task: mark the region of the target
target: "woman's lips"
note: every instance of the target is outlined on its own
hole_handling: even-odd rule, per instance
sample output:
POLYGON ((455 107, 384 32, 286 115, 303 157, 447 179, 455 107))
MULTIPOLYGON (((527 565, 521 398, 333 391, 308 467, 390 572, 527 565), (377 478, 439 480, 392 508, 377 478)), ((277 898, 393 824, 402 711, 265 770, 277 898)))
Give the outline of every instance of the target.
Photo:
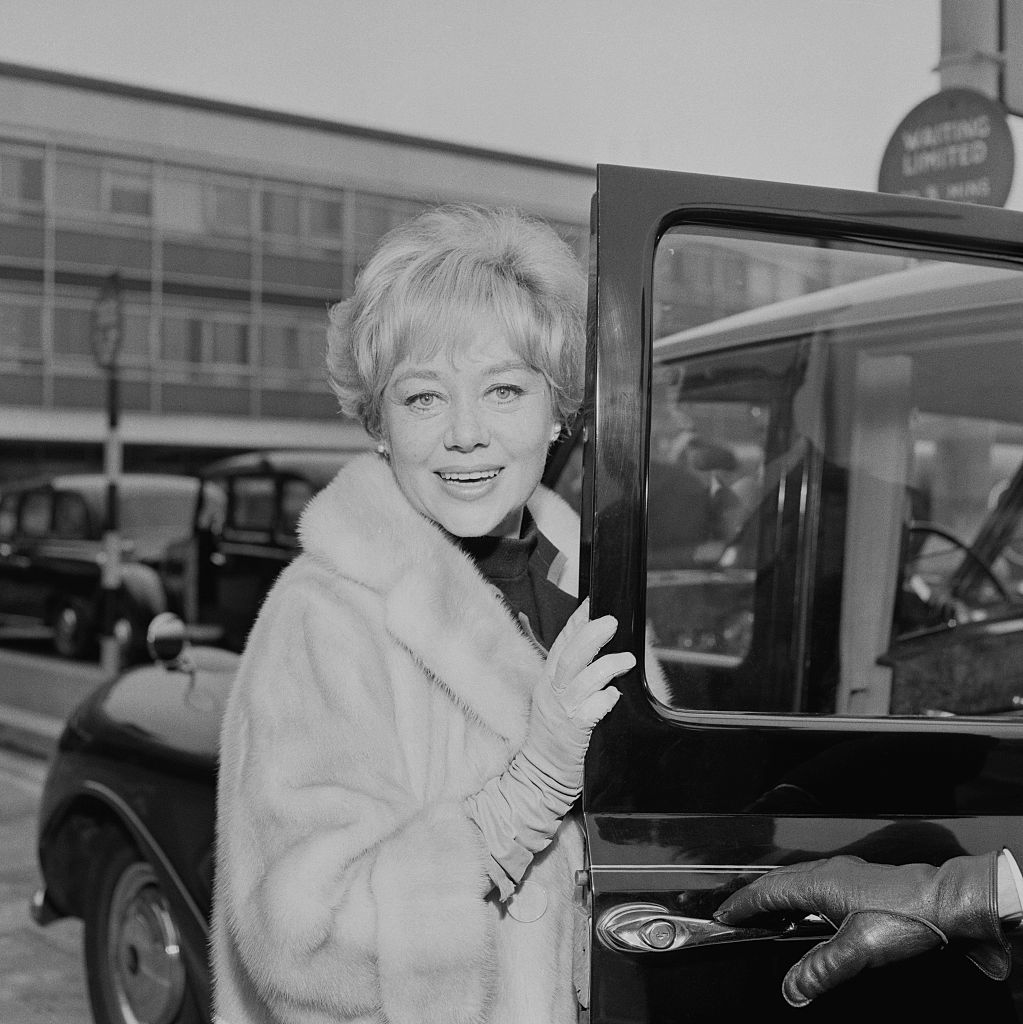
POLYGON ((501 472, 500 467, 491 469, 467 471, 437 471, 436 475, 447 493, 460 498, 477 498, 489 492, 495 484, 501 472))

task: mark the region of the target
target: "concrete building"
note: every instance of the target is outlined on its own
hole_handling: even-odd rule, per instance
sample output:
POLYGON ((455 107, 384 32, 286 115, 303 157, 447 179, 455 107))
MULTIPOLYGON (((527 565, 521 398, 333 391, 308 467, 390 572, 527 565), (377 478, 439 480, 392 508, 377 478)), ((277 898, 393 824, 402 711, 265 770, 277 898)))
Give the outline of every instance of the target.
POLYGON ((339 418, 322 369, 326 307, 350 293, 355 276, 381 234, 426 206, 454 200, 516 206, 550 220, 584 258, 593 169, 19 66, 0 63, 0 481, 52 469, 99 468, 106 425, 106 377, 93 356, 90 324, 99 289, 113 271, 121 275, 124 332, 120 363, 121 430, 125 469, 187 469, 229 452, 271 447, 334 448, 361 443, 361 430, 339 418))

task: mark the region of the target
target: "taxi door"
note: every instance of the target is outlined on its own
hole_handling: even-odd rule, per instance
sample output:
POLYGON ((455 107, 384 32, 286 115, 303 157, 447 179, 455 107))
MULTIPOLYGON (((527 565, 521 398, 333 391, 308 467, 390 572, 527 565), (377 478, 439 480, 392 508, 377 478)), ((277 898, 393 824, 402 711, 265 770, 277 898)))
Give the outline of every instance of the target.
POLYGON ((757 928, 721 928, 710 917, 728 892, 774 866, 846 852, 879 862, 932 862, 991 850, 1023 834, 1023 215, 992 208, 603 165, 593 206, 583 491, 582 592, 590 594, 594 616, 612 612, 621 624, 612 647, 636 651, 640 668, 621 680, 622 700, 593 734, 583 798, 588 864, 579 897, 589 916, 589 977, 579 985, 590 1024, 768 1020, 1019 1020, 1023 997, 1020 965, 1005 984, 987 980, 953 948, 868 974, 797 1012, 781 999, 783 973, 829 929, 820 921, 768 922, 757 928))

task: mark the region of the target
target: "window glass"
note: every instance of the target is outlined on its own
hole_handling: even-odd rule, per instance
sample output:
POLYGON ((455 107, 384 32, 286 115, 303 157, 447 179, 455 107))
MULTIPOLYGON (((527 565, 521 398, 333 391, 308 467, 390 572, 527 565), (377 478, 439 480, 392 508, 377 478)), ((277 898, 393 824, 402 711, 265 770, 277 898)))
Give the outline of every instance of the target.
POLYGON ((0 501, 0 537, 7 538, 15 537, 17 530, 17 514, 20 495, 16 493, 5 494, 0 501))
POLYGON ((266 532, 272 530, 274 523, 275 501, 275 480, 271 477, 253 477, 236 477, 232 483, 232 499, 230 517, 230 525, 239 530, 266 532))
POLYGON ((269 190, 264 192, 262 199, 262 231, 266 233, 298 237, 300 233, 300 213, 299 198, 297 194, 269 190))
POLYGON ((39 204, 43 199, 43 161, 41 155, 29 155, 15 150, 0 152, 0 201, 6 205, 39 204))
POLYGON ((264 322, 262 338, 262 363, 266 368, 290 371, 319 379, 324 372, 325 346, 325 318, 313 321, 295 320, 288 322, 272 321, 264 322))
POLYGON ((21 507, 21 534, 27 537, 44 537, 49 533, 51 519, 52 493, 47 490, 27 492, 24 496, 21 507))
POLYGON ((313 197, 307 201, 309 234, 312 238, 337 243, 341 243, 342 223, 341 203, 340 199, 329 199, 313 197))
POLYGON ((54 200, 57 207, 79 211, 98 212, 102 211, 102 173, 99 164, 77 161, 62 156, 56 162, 54 200))
POLYGON ((248 361, 248 324, 219 321, 214 321, 213 326, 213 345, 212 362, 220 364, 239 365, 245 365, 248 361))
POLYGON ((425 204, 403 198, 369 195, 352 194, 349 207, 352 215, 352 239, 358 254, 366 254, 370 252, 382 236, 394 227, 412 218, 427 208, 425 204))
POLYGON ((152 198, 151 181, 148 175, 136 174, 116 173, 109 176, 109 208, 112 213, 148 218, 152 212, 152 198))
POLYGON ((41 297, 0 294, 0 359, 34 357, 39 359, 41 348, 41 297))
POLYGON ((200 318, 179 314, 164 316, 161 327, 161 358, 168 362, 200 364, 203 360, 203 323, 200 318))
POLYGON ((300 366, 299 339, 299 328, 296 323, 270 322, 263 323, 261 355, 263 365, 268 368, 281 369, 296 369, 300 366))
POLYGON ((136 309, 129 309, 124 311, 122 343, 119 357, 127 362, 144 363, 149 362, 149 331, 150 317, 148 312, 136 309))
POLYGON ((67 539, 83 539, 87 537, 89 532, 89 518, 87 506, 81 495, 73 492, 59 492, 54 496, 53 519, 53 532, 56 537, 67 539))
POLYGON ((1017 327, 1023 308, 1023 276, 1013 270, 912 258, 901 252, 834 246, 826 241, 678 230, 665 235, 657 252, 648 475, 646 617, 665 683, 651 686, 678 707, 709 710, 912 716, 993 714, 1014 708, 1023 660, 1023 432, 1023 346, 1017 327))
POLYGON ((89 307, 60 304, 54 308, 53 344, 55 354, 70 356, 94 358, 90 339, 91 317, 89 307))
POLYGON ((164 228, 195 234, 201 233, 207 225, 204 210, 203 185, 198 181, 189 179, 171 177, 158 181, 156 192, 156 219, 164 228))
POLYGON ((250 193, 247 188, 216 184, 209 187, 207 210, 207 224, 212 230, 232 234, 247 234, 250 229, 250 193))
POLYGON ((281 492, 281 504, 280 529, 283 533, 294 536, 297 531, 297 526, 301 513, 316 491, 309 482, 301 479, 288 479, 283 482, 281 492))

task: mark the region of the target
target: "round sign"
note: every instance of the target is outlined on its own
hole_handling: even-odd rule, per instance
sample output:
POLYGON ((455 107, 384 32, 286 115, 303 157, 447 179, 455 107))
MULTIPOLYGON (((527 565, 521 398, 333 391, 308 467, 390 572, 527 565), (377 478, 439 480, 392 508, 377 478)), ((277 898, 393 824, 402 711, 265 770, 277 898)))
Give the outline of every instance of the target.
POLYGON ((93 306, 90 329, 91 341, 94 354, 100 366, 104 368, 111 368, 116 360, 122 343, 123 323, 121 284, 119 274, 113 273, 106 279, 93 306))
POLYGON ((883 156, 880 169, 878 191, 997 206, 1004 206, 1011 188, 1014 170, 1014 148, 1004 109, 998 102, 976 91, 956 88, 944 90, 921 102, 908 113, 894 131, 883 156))

